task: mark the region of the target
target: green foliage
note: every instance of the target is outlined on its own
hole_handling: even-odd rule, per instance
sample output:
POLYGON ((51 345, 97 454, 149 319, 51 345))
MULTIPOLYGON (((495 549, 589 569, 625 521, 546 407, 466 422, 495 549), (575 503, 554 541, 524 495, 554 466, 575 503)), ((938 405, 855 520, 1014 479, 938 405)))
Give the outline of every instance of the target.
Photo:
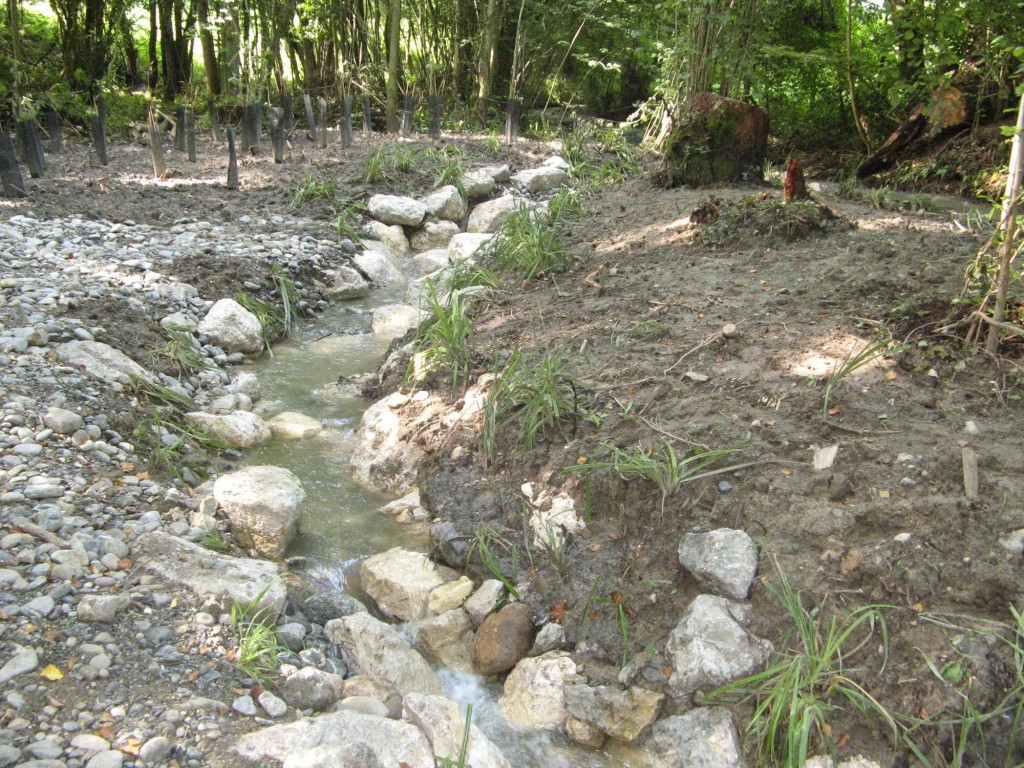
POLYGON ((451 369, 451 387, 455 389, 470 367, 472 352, 470 341, 472 333, 472 325, 468 315, 473 293, 468 289, 451 291, 443 299, 439 297, 433 279, 425 282, 426 290, 425 298, 428 317, 418 331, 415 342, 416 350, 410 363, 409 377, 418 382, 430 372, 440 367, 451 369))
POLYGON ((153 470, 175 477, 181 477, 180 468, 188 455, 195 451, 211 452, 225 450, 228 446, 221 442, 212 438, 204 432, 184 422, 179 411, 165 407, 163 411, 157 409, 137 423, 133 431, 134 442, 138 450, 146 459, 148 466, 153 470))
POLYGON ((545 216, 531 210, 521 209, 511 213, 495 235, 481 250, 480 260, 499 274, 512 278, 520 278, 524 284, 535 278, 550 272, 561 272, 567 267, 571 258, 566 249, 549 226, 545 216))
POLYGON ((287 329, 284 315, 272 306, 252 296, 242 289, 235 294, 235 300, 244 308, 256 316, 260 324, 265 349, 272 354, 271 343, 284 335, 287 329))
POLYGON ((667 500, 673 496, 681 486, 703 476, 702 470, 737 450, 739 446, 713 450, 695 450, 679 455, 670 442, 665 441, 657 451, 637 445, 626 451, 610 444, 604 444, 603 448, 611 454, 607 459, 569 466, 563 471, 570 472, 589 472, 594 470, 611 469, 624 479, 641 478, 654 483, 660 491, 660 515, 664 517, 667 500))
POLYGON ((165 345, 157 351, 158 356, 168 359, 177 369, 179 376, 189 376, 201 370, 213 369, 215 365, 203 354, 200 346, 191 329, 184 326, 170 325, 162 328, 169 338, 165 345))
POLYGON ((295 191, 290 200, 291 207, 300 207, 311 202, 321 201, 333 202, 337 196, 337 184, 335 180, 314 180, 312 173, 308 173, 306 182, 295 191))
POLYGON ((335 215, 334 224, 339 241, 346 238, 355 243, 362 242, 358 227, 361 223, 365 207, 361 202, 354 200, 349 200, 339 209, 335 208, 335 215))
POLYGON ((228 551, 229 547, 228 543, 219 529, 213 528, 205 534, 201 542, 202 546, 212 551, 219 552, 224 552, 228 551))
POLYGON ((276 292, 281 301, 282 309, 280 335, 284 338, 289 337, 291 329, 298 319, 300 298, 299 292, 290 276, 280 265, 276 264, 271 267, 270 276, 276 292))
POLYGON ((516 345, 506 364, 496 376, 484 404, 483 446, 486 455, 493 456, 496 450, 498 435, 513 423, 518 425, 516 443, 528 450, 532 448, 538 436, 548 430, 558 428, 571 417, 575 423, 581 416, 589 416, 586 412, 582 414, 575 380, 564 371, 565 347, 560 348, 531 364, 525 361, 520 348, 516 345))
POLYGON ((619 591, 613 591, 607 596, 593 596, 593 602, 609 606, 615 618, 621 636, 623 649, 620 664, 620 669, 625 667, 628 662, 630 653, 629 630, 629 614, 632 597, 628 595, 623 596, 619 591))
POLYGON ((877 652, 883 669, 888 656, 889 639, 884 614, 885 606, 871 605, 858 608, 844 617, 826 613, 824 604, 807 609, 800 593, 794 591, 783 573, 778 583, 764 582, 793 625, 768 669, 724 686, 706 698, 710 701, 739 699, 754 702, 754 711, 746 731, 756 739, 760 761, 779 764, 788 768, 800 768, 817 747, 834 755, 836 746, 829 719, 836 712, 856 712, 872 725, 880 725, 906 743, 907 730, 899 714, 882 705, 868 690, 863 671, 852 667, 856 661, 870 653, 877 652))
POLYGON ((516 576, 518 561, 518 548, 506 541, 490 528, 482 526, 475 530, 474 537, 467 554, 467 561, 472 558, 473 551, 476 550, 484 566, 497 580, 501 582, 508 594, 517 600, 521 599, 515 585, 512 580, 516 576), (512 564, 512 577, 506 576, 492 550, 492 545, 501 545, 510 553, 512 564))
POLYGON ((466 707, 462 737, 459 752, 456 758, 446 757, 436 757, 437 768, 473 768, 466 762, 468 751, 469 741, 471 733, 473 705, 470 702, 466 707))
POLYGON ((583 217, 584 211, 579 194, 574 188, 564 185, 548 200, 548 219, 552 226, 583 217))
POLYGON ((267 623, 269 611, 259 609, 259 605, 271 585, 269 583, 252 601, 244 606, 236 602, 232 604, 230 613, 232 631, 238 645, 234 665, 249 677, 262 683, 266 683, 272 674, 276 673, 280 665, 276 654, 287 650, 278 640, 272 626, 267 623))

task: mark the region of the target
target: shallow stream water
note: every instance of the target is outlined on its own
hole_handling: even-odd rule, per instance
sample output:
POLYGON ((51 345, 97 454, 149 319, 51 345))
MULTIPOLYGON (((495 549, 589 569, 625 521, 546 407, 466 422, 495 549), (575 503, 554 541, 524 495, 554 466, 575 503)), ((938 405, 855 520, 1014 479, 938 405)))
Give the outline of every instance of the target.
MULTIPOLYGON (((299 533, 287 555, 305 557, 309 562, 307 573, 315 579, 358 594, 358 563, 365 557, 398 546, 425 552, 430 548, 425 526, 398 523, 379 509, 395 498, 366 488, 353 479, 348 463, 363 411, 372 403, 360 397, 326 397, 323 388, 342 377, 375 370, 389 343, 370 331, 370 314, 375 306, 400 300, 396 291, 381 291, 364 300, 334 306, 312 324, 296 328, 291 339, 274 347, 274 353, 248 369, 260 379, 264 402, 280 401, 277 410, 297 411, 320 420, 325 427, 319 435, 295 440, 275 439, 249 457, 249 464, 282 466, 297 474, 307 494, 299 533)), ((473 705, 472 721, 492 739, 515 768, 614 768, 642 765, 627 749, 613 752, 587 750, 575 746, 562 735, 514 727, 505 720, 497 703, 502 688, 474 675, 439 670, 443 690, 464 712, 468 703, 473 705)))

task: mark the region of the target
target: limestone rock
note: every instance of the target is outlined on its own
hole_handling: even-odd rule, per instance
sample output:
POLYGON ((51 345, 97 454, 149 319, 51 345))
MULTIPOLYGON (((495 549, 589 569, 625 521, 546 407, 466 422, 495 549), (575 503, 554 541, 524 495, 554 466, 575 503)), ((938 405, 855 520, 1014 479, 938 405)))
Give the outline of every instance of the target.
POLYGON ((332 273, 333 282, 326 287, 327 292, 334 300, 345 300, 363 298, 369 295, 372 287, 369 281, 356 269, 348 265, 342 265, 335 268, 332 273))
POLYGON ((355 698, 373 700, 381 704, 387 712, 386 716, 392 719, 401 719, 403 697, 393 683, 385 679, 371 675, 356 675, 345 680, 342 694, 344 700, 355 698))
POLYGON ((666 653, 674 671, 669 683, 672 694, 682 697, 699 690, 709 690, 758 671, 767 661, 773 649, 772 644, 749 633, 746 628, 749 606, 711 595, 699 595, 692 602, 670 635, 666 647, 666 653))
POLYGON ((555 189, 569 181, 569 175, 562 169, 555 166, 542 166, 538 168, 519 171, 511 176, 511 181, 526 192, 530 194, 542 193, 555 189))
POLYGON ((422 450, 415 446, 399 440, 400 422, 397 410, 407 401, 403 398, 392 395, 377 402, 364 412, 356 438, 356 444, 350 460, 354 477, 360 482, 386 492, 406 492, 414 485, 420 466, 427 459, 422 450))
POLYGON ((410 244, 403 228, 397 224, 388 225, 378 221, 370 220, 365 227, 371 232, 375 234, 394 256, 399 257, 403 256, 410 251, 410 244))
POLYGON ((511 172, 509 164, 501 164, 497 165, 491 165, 482 167, 478 170, 484 174, 489 175, 497 184, 501 184, 509 182, 511 178, 511 172))
POLYGON ((742 600, 746 599, 757 570, 757 551, 750 537, 743 531, 724 528, 704 534, 687 534, 682 537, 678 548, 680 564, 685 568, 706 588, 717 594, 727 597, 742 600))
POLYGON ((466 193, 467 197, 471 202, 487 198, 496 188, 497 185, 493 176, 485 171, 481 170, 479 171, 473 171, 463 174, 461 181, 463 188, 466 193))
POLYGON ((410 245, 412 250, 418 252, 438 248, 447 248, 453 237, 460 233, 458 224, 445 220, 435 221, 429 220, 410 237, 410 245))
POLYGON ((427 209, 424 204, 408 197, 389 195, 373 195, 368 199, 367 208, 370 216, 385 224, 394 224, 415 227, 421 224, 427 213, 427 209))
POLYGON ((410 625, 417 647, 429 661, 448 669, 458 672, 471 672, 474 642, 473 627, 468 615, 460 607, 433 617, 419 620, 410 625))
POLYGON ((237 411, 221 414, 215 414, 198 411, 185 414, 186 423, 201 430, 210 437, 223 443, 232 448, 245 449, 259 446, 271 440, 272 433, 260 417, 249 411, 237 411))
POLYGON ((214 496, 226 513, 236 533, 241 532, 244 538, 250 540, 254 549, 263 556, 274 559, 282 557, 288 545, 297 532, 297 524, 306 495, 297 477, 287 469, 269 466, 251 466, 222 476, 214 483, 214 496))
POLYGON ((382 763, 372 748, 363 743, 357 742, 343 742, 322 745, 288 756, 283 763, 283 768, 390 768, 382 763))
POLYGON ((11 679, 27 672, 33 671, 38 667, 39 663, 37 652, 33 649, 22 649, 13 654, 4 664, 0 669, 0 684, 5 683, 11 679))
POLYGON ((588 724, 614 739, 629 743, 635 741, 657 720, 665 695, 638 687, 620 690, 606 686, 591 687, 583 682, 566 686, 564 693, 567 711, 575 718, 588 724))
POLYGON ((428 607, 432 614, 439 615, 460 607, 473 591, 473 581, 463 574, 455 580, 436 587, 430 594, 428 600, 428 607))
POLYGON ((50 407, 42 419, 44 426, 59 434, 71 434, 81 428, 83 423, 83 417, 77 413, 69 410, 57 407, 50 407))
POLYGON ((379 336, 386 339, 393 339, 402 336, 411 328, 415 327, 419 324, 421 317, 420 311, 416 308, 405 304, 389 304, 377 307, 373 312, 372 325, 372 330, 379 336))
POLYGON ((267 425, 275 436, 285 439, 299 439, 319 434, 324 427, 319 420, 301 413, 292 411, 283 411, 267 421, 267 425))
POLYGON ((129 385, 138 380, 154 383, 159 383, 154 375, 119 351, 104 343, 92 341, 70 341, 56 346, 58 361, 81 370, 93 377, 111 384, 129 385))
POLYGON ((157 530, 140 536, 135 540, 132 552, 136 567, 142 572, 155 576, 171 587, 185 587, 200 599, 203 611, 219 613, 230 610, 232 605, 249 606, 260 596, 259 602, 252 608, 269 621, 274 621, 283 608, 287 594, 276 565, 268 561, 233 557, 217 553, 157 530))
POLYGON ((504 586, 498 579, 487 579, 480 586, 465 602, 463 606, 475 626, 479 627, 506 593, 504 586))
POLYGON ((355 598, 337 589, 328 588, 313 594, 302 603, 301 610, 308 620, 322 626, 332 619, 340 618, 358 612, 366 610, 364 605, 355 598))
POLYGON ((262 329, 258 318, 233 299, 225 298, 216 302, 198 325, 198 331, 206 336, 210 343, 222 348, 228 354, 238 352, 257 355, 263 351, 264 341, 262 329))
POLYGON ((116 619, 118 613, 126 609, 131 603, 130 597, 126 594, 116 595, 86 595, 79 601, 76 612, 79 620, 93 622, 113 623, 116 619))
POLYGON ((474 669, 480 674, 485 675, 501 674, 510 670, 525 656, 533 640, 533 625, 529 606, 523 603, 510 603, 484 619, 477 631, 474 647, 473 662, 474 669))
POLYGON ((437 219, 458 222, 466 215, 467 205, 457 187, 450 185, 446 185, 421 198, 421 202, 426 207, 427 213, 437 219))
POLYGON ((416 255, 413 260, 417 265, 422 275, 429 275, 443 269, 449 265, 449 256, 447 247, 443 247, 424 251, 416 255))
POLYGON ((448 254, 450 262, 455 263, 473 258, 480 249, 495 237, 493 233, 477 232, 468 232, 455 235, 448 243, 448 254))
POLYGON ((740 742, 729 710, 722 707, 703 707, 690 711, 684 715, 667 718, 655 724, 644 744, 649 756, 645 764, 649 768, 745 768, 740 742))
MULTIPOLYGON (((380 509, 382 513, 393 515, 401 522, 416 522, 425 520, 428 516, 427 512, 421 505, 420 495, 418 491, 412 491, 404 496, 387 504, 380 509)), ((435 613, 443 612, 435 609, 435 613)))
POLYGON ((528 199, 511 195, 506 195, 496 199, 482 203, 475 207, 470 215, 467 225, 467 232, 495 233, 513 212, 534 207, 528 199))
POLYGON ((506 679, 499 705, 510 722, 519 726, 537 728, 558 728, 564 726, 568 713, 566 709, 565 688, 576 676, 576 665, 567 652, 553 651, 538 657, 524 659, 518 663, 506 679))
POLYGON ((441 690, 437 676, 420 654, 413 650, 394 628, 374 618, 367 613, 362 612, 330 621, 325 627, 325 634, 329 641, 340 646, 343 659, 358 673, 376 676, 391 682, 403 696, 413 692, 440 694, 441 690))
MULTIPOLYGON (((431 696, 411 693, 404 701, 404 718, 417 726, 431 744, 433 754, 440 760, 449 759, 456 762, 461 751, 465 722, 456 703, 442 696, 431 696)), ((495 745, 474 725, 470 724, 465 764, 477 768, 512 768, 510 764, 495 745)))
POLYGON ((562 646, 565 641, 565 631, 563 625, 553 622, 549 622, 543 626, 537 635, 527 655, 530 656, 539 656, 550 651, 557 650, 562 646))
POLYGON ((376 286, 383 287, 402 286, 407 281, 405 277, 394 263, 394 257, 386 247, 373 241, 367 241, 365 250, 353 257, 353 262, 376 286))
POLYGON ((340 690, 344 683, 341 677, 337 679, 337 686, 331 678, 336 676, 312 667, 304 667, 288 677, 285 681, 282 693, 283 698, 290 706, 304 710, 325 711, 332 707, 339 698, 340 690))
POLYGON ((457 574, 449 568, 438 565, 424 554, 397 547, 367 558, 361 565, 362 587, 386 615, 406 621, 410 621, 426 617, 429 613, 429 596, 434 589, 457 578, 457 574))
MULTIPOLYGON (((301 760, 303 753, 319 747, 332 748, 360 744, 368 748, 382 765, 392 768, 403 762, 411 768, 434 768, 435 763, 427 739, 416 727, 408 723, 343 710, 273 726, 243 736, 234 746, 234 751, 245 758, 262 763, 270 759, 282 764, 285 760, 301 760)), ((334 766, 334 763, 321 761, 308 763, 290 762, 292 766, 299 765, 334 766)), ((322 751, 315 753, 318 757, 324 755, 322 751)))

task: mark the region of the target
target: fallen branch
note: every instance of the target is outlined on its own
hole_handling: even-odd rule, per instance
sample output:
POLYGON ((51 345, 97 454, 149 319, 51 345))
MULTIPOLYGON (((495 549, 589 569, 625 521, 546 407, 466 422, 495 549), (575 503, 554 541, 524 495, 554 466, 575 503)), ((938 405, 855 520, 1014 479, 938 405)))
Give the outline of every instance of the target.
POLYGON ((1018 334, 1024 335, 1024 327, 1017 326, 1003 321, 998 321, 981 311, 976 310, 959 321, 936 330, 935 333, 947 333, 960 327, 971 324, 977 320, 984 322, 1000 330, 1008 330, 1018 334))
POLYGON ((71 545, 66 541, 57 535, 37 525, 30 522, 22 522, 17 526, 23 532, 61 548, 65 549, 69 549, 71 545))

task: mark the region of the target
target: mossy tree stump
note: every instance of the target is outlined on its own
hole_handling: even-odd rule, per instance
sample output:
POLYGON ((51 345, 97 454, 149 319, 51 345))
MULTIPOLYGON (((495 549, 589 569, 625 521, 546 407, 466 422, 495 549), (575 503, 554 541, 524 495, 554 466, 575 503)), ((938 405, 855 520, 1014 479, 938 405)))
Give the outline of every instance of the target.
POLYGON ((767 113, 754 106, 708 93, 702 93, 695 96, 686 112, 676 122, 665 143, 663 178, 665 185, 671 187, 686 185, 697 187, 715 183, 762 179, 767 146, 769 119, 767 113))

